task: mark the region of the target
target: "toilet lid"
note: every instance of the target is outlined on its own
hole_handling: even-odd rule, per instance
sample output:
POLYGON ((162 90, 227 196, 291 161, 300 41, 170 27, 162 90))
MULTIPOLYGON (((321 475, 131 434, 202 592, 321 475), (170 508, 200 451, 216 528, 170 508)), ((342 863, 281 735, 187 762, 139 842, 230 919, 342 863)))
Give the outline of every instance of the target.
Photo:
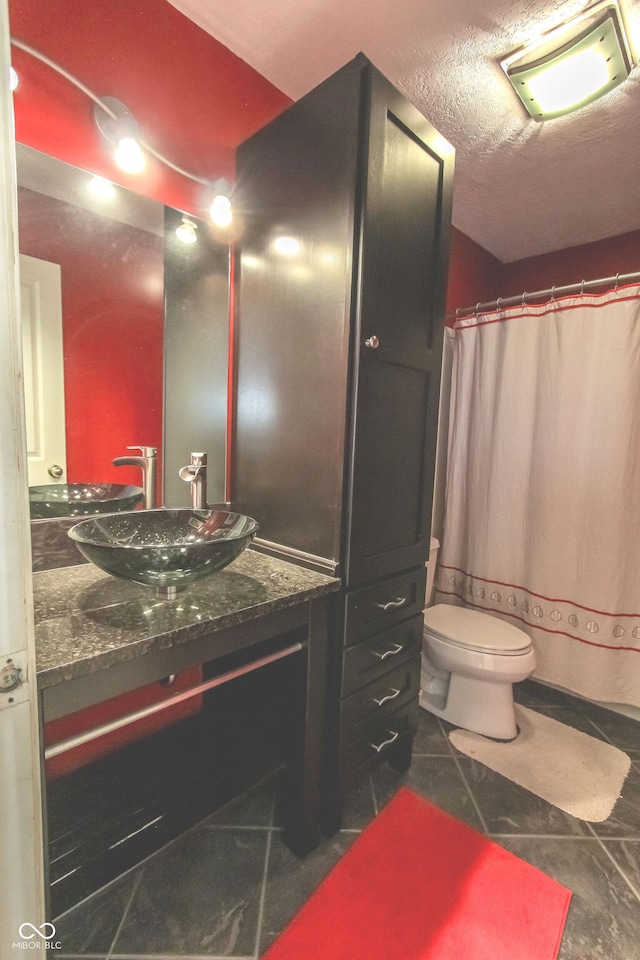
POLYGON ((425 609, 424 623, 429 632, 444 641, 468 648, 479 648, 483 650, 504 653, 522 652, 531 646, 531 641, 528 635, 513 625, 495 617, 471 609, 445 604, 439 604, 425 609))

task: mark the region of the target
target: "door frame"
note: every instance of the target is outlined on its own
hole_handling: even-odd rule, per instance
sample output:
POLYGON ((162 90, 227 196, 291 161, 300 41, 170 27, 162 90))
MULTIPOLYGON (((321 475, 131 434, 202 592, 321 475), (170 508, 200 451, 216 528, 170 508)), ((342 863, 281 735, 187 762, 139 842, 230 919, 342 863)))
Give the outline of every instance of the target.
MULTIPOLYGON (((0 693, 0 845, 3 867, 0 871, 0 960, 9 960, 17 955, 13 944, 25 939, 19 928, 28 923, 38 930, 22 927, 27 940, 42 938, 51 929, 41 927, 45 919, 43 826, 32 587, 26 443, 22 386, 22 360, 19 308, 17 201, 13 106, 8 82, 0 83, 0 382, 3 386, 3 401, 0 405, 0 669, 10 658, 21 671, 22 682, 13 690, 0 693)), ((0 0, 0 77, 8 78, 10 61, 9 20, 7 0, 0 0)))
POLYGON ((19 260, 20 294, 28 472, 29 486, 67 482, 63 332, 62 315, 61 268, 59 264, 20 253, 19 260), (53 466, 59 466, 62 472, 59 477, 49 472, 53 466))

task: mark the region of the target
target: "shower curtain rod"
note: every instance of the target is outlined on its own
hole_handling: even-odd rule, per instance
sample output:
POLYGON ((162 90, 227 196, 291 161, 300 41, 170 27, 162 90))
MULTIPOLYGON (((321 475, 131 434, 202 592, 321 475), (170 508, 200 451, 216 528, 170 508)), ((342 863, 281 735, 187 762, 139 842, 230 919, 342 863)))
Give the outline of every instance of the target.
POLYGON ((455 319, 468 315, 476 315, 489 312, 513 305, 520 304, 524 307, 526 303, 532 300, 548 299, 553 300, 557 297, 577 293, 583 294, 589 289, 600 286, 617 286, 621 284, 640 282, 640 271, 626 274, 617 274, 612 277, 608 277, 561 286, 555 286, 549 289, 532 292, 524 292, 520 295, 503 298, 484 303, 479 303, 474 306, 455 309, 455 319))

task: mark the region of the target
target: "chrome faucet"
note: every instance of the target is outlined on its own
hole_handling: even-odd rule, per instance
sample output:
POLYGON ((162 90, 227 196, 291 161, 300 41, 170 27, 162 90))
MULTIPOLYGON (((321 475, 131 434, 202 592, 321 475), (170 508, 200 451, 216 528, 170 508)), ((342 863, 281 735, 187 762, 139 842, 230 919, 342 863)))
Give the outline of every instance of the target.
POLYGON ((130 465, 140 467, 142 471, 142 484, 144 495, 144 505, 146 509, 153 509, 156 505, 156 482, 157 448, 149 446, 128 446, 127 450, 137 450, 141 451, 141 456, 118 457, 112 461, 115 466, 130 465))
POLYGON ((180 478, 187 482, 191 483, 191 495, 192 509, 207 509, 207 453, 201 452, 191 452, 191 463, 178 470, 180 478))

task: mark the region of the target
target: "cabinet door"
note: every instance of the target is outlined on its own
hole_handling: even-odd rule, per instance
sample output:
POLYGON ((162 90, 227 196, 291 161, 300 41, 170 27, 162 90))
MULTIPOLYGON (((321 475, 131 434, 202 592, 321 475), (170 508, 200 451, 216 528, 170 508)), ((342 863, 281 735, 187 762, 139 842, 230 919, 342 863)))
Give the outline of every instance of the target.
POLYGON ((345 576, 349 586, 420 564, 428 558, 446 283, 453 160, 453 150, 433 128, 375 69, 370 68, 368 124, 364 124, 362 223, 357 305, 352 348, 354 394, 350 475, 346 520, 345 576))

